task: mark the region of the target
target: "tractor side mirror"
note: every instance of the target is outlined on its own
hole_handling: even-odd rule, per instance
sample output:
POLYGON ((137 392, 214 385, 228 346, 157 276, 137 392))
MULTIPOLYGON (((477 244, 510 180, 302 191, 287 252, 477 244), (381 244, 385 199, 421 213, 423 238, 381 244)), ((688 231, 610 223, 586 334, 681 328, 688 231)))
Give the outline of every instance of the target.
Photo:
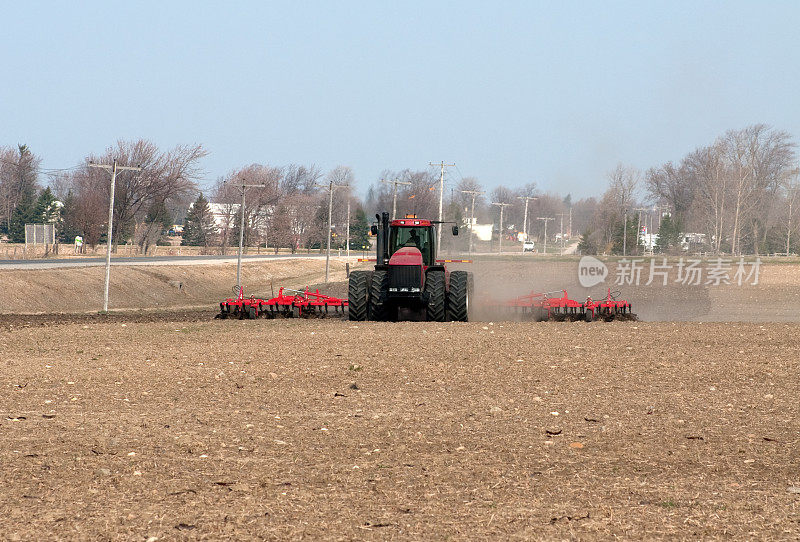
POLYGON ((372 235, 377 235, 378 233, 378 226, 376 225, 372 225, 371 227, 371 231, 372 235))
POLYGON ((454 225, 452 228, 452 233, 455 237, 456 236, 459 234, 459 229, 457 225, 454 225))

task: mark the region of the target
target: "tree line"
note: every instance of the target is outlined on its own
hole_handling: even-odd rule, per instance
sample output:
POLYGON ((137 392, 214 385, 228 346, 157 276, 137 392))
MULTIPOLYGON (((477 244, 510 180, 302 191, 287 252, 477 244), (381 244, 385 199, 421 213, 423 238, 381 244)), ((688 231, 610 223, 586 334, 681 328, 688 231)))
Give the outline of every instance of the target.
POLYGON ((700 146, 676 162, 669 162, 641 171, 620 165, 608 175, 608 188, 596 205, 593 218, 582 233, 581 246, 586 252, 622 253, 625 239, 629 255, 641 251, 637 231, 642 224, 653 224, 647 230, 658 234, 654 251, 667 252, 686 250, 716 254, 755 254, 798 253, 797 224, 795 220, 799 171, 796 164, 796 143, 788 132, 762 124, 756 124, 737 130, 729 130, 707 145, 700 146))
MULTIPOLYGON (((60 241, 70 243, 79 234, 90 247, 105 242, 110 183, 109 173, 90 164, 141 165, 141 171, 120 171, 116 177, 113 242, 137 244, 143 252, 163 241, 173 224, 184 224, 182 244, 220 248, 237 245, 243 214, 245 244, 306 251, 324 246, 327 234, 329 187, 333 185, 332 221, 335 247, 343 247, 346 224, 350 225, 352 249, 369 246, 367 231, 375 212, 397 208, 397 214, 437 218, 439 201, 439 171, 432 169, 385 170, 369 186, 363 199, 355 192, 353 170, 343 165, 326 172, 313 165, 288 164, 284 166, 253 164, 231 170, 202 194, 198 187, 203 175, 199 162, 208 154, 202 145, 180 145, 164 151, 148 140, 120 141, 98 154, 88 154, 78 166, 62 170, 43 170, 40 158, 26 146, 0 147, 0 234, 12 242, 24 242, 25 223, 55 223, 60 241), (241 184, 256 185, 245 190, 245 207, 241 206, 241 184)), ((493 240, 543 239, 546 226, 550 243, 561 233, 578 241, 582 253, 638 254, 644 250, 642 232, 658 234, 653 251, 669 252, 689 249, 700 252, 735 254, 798 253, 796 206, 797 187, 796 144, 789 133, 761 124, 727 132, 675 162, 668 162, 643 171, 621 164, 607 173, 602 195, 574 200, 571 195, 540 191, 536 184, 498 185, 487 191, 477 178, 450 174, 443 199, 445 219, 464 225, 493 223, 493 240)), ((461 236, 450 248, 465 249, 469 236, 461 236)))

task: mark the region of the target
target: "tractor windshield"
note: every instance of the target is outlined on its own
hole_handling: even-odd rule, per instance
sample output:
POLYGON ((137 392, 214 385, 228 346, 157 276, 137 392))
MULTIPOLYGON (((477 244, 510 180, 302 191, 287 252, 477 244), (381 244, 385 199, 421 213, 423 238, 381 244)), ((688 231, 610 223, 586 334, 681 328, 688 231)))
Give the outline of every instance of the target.
POLYGON ((433 228, 428 226, 398 226, 391 228, 389 244, 389 252, 390 256, 399 249, 405 247, 414 247, 419 249, 422 254, 423 262, 426 267, 432 265, 433 257, 433 243, 432 234, 433 228))

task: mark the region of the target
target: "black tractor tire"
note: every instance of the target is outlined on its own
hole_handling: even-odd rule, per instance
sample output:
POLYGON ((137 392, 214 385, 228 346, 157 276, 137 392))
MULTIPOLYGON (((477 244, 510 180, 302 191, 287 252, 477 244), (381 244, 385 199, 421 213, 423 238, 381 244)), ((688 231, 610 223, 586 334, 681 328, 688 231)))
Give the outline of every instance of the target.
POLYGON ((449 321, 459 321, 464 322, 468 321, 469 304, 471 295, 470 286, 470 274, 465 271, 453 271, 450 275, 449 291, 447 297, 447 317, 449 321))
POLYGON ((365 321, 368 316, 369 290, 371 277, 370 271, 352 271, 349 276, 348 293, 348 319, 352 321, 365 321))
POLYGON ((446 292, 445 275, 444 271, 434 270, 426 273, 425 287, 424 289, 428 296, 428 304, 426 310, 427 321, 445 322, 446 316, 446 292))
POLYGON ((258 311, 256 307, 255 306, 251 306, 249 307, 248 308, 248 315, 249 319, 256 319, 258 316, 258 311))
POLYGON ((388 303, 387 305, 389 281, 387 271, 374 271, 370 282, 369 301, 368 305, 369 307, 369 320, 376 321, 386 321, 388 318, 388 303))

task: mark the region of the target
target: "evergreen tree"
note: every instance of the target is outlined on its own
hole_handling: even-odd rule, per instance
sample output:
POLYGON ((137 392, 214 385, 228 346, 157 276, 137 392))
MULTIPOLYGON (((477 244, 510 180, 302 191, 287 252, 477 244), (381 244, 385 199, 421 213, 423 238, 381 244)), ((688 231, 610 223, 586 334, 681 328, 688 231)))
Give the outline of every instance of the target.
POLYGON ((655 246, 656 251, 663 253, 667 252, 672 249, 681 247, 682 226, 679 220, 675 219, 670 215, 666 215, 662 217, 655 246))
POLYGON ((76 199, 71 189, 63 200, 63 205, 60 210, 60 214, 62 218, 61 225, 57 230, 57 234, 60 242, 69 244, 73 243, 76 236, 83 236, 83 231, 77 222, 77 216, 78 212, 76 199))
POLYGON ((351 233, 350 248, 352 249, 359 250, 369 248, 370 244, 368 232, 369 232, 369 226, 366 215, 362 207, 356 208, 356 210, 351 221, 350 227, 351 233))
POLYGON ((181 244, 185 246, 208 246, 214 233, 214 222, 209 203, 201 193, 188 212, 184 225, 183 239, 181 244))
POLYGON ((596 240, 594 234, 593 230, 588 229, 581 235, 579 244, 578 249, 582 255, 596 255, 598 252, 598 248, 596 240))
POLYGON ((46 187, 40 194, 36 202, 33 213, 35 223, 53 224, 57 225, 60 221, 61 215, 61 206, 49 187, 46 187))
POLYGON ((613 254, 621 255, 624 253, 628 256, 637 254, 637 246, 640 242, 639 233, 637 228, 638 220, 637 216, 628 216, 626 221, 623 219, 618 221, 614 224, 614 228, 612 240, 613 245, 612 250, 613 254))
POLYGON ((25 224, 35 223, 36 215, 36 201, 33 196, 23 195, 23 197, 14 209, 12 213, 9 228, 9 238, 12 243, 25 243, 25 224))

